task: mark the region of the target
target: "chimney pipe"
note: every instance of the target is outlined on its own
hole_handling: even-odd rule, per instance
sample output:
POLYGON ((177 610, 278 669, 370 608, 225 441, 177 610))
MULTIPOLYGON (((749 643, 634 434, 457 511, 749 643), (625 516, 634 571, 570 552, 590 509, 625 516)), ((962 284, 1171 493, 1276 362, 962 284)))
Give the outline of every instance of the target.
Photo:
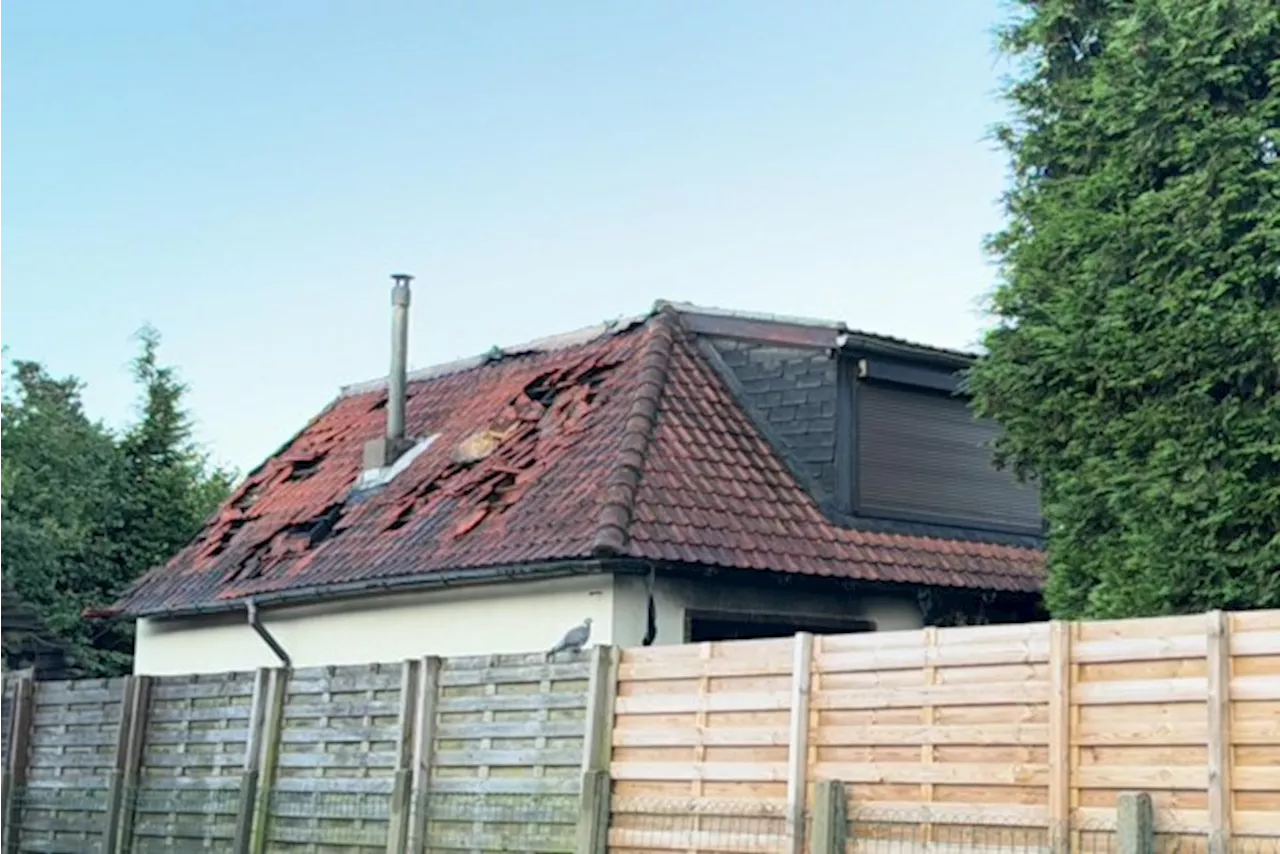
POLYGON ((414 444, 406 437, 405 418, 407 373, 408 312, 410 301, 410 283, 413 277, 407 274, 393 274, 392 303, 391 353, 385 435, 367 442, 364 449, 364 469, 367 474, 379 472, 391 466, 414 444))
POLYGON ((388 390, 386 437, 390 446, 402 445, 405 438, 405 417, 407 370, 408 313, 410 302, 410 283, 413 277, 407 274, 393 274, 392 302, 391 359, 388 390))

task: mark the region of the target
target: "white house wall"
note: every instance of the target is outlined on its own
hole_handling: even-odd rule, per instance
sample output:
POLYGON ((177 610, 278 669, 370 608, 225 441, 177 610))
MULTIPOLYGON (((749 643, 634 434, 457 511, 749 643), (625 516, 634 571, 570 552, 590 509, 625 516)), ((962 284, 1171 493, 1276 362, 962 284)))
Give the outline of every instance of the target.
MULTIPOLYGON (((613 637, 613 579, 607 574, 539 582, 520 582, 348 600, 333 605, 261 610, 262 622, 299 667, 393 661, 428 655, 452 656, 528 652, 549 648, 569 629, 591 616, 594 642, 610 642, 613 637)), ((134 665, 137 674, 162 675, 216 672, 278 666, 278 661, 242 615, 172 620, 142 619, 138 621, 134 665)))
MULTIPOLYGON (((290 655, 296 667, 395 661, 427 655, 454 656, 528 652, 546 649, 585 617, 593 618, 592 643, 640 646, 647 626, 647 595, 644 577, 595 575, 538 582, 515 582, 348 600, 328 605, 261 610, 263 623, 290 655)), ((677 579, 658 577, 654 587, 657 644, 683 644, 688 611, 765 615, 798 620, 865 620, 881 631, 921 628, 923 618, 913 593, 869 596, 858 593, 810 593, 783 586, 747 586, 728 584, 723 578, 677 579)), ((134 665, 137 674, 163 675, 252 669, 279 665, 277 660, 241 614, 199 618, 138 620, 134 665)))

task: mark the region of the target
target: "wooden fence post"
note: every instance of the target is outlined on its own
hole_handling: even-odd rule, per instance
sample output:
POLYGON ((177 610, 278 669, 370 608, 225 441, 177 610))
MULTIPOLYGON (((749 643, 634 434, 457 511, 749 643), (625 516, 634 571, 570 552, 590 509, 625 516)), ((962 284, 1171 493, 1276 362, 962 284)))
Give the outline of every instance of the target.
POLYGON ((275 777, 284 703, 291 671, 287 668, 270 668, 267 673, 262 711, 257 789, 251 804, 242 804, 241 808, 251 811, 249 841, 249 854, 261 854, 266 850, 272 787, 275 777))
POLYGON ((114 764, 107 796, 104 841, 105 850, 119 854, 128 851, 131 846, 137 785, 139 780, 142 754, 146 732, 149 707, 151 678, 147 676, 130 676, 125 678, 114 764))
POLYGON ((29 746, 34 712, 35 686, 33 674, 24 674, 15 683, 7 762, 4 778, 3 803, 3 851, 7 854, 17 854, 20 838, 21 800, 24 796, 29 760, 29 746))
POLYGON ((587 692, 582 763, 582 781, 576 854, 606 854, 610 814, 612 734, 620 651, 615 646, 597 646, 592 651, 587 692))
POLYGON ((1207 638, 1207 726, 1208 808, 1210 825, 1209 854, 1225 854, 1229 850, 1232 833, 1232 811, 1230 659, 1230 616, 1222 611, 1214 611, 1208 615, 1207 638))
POLYGON ((1048 753, 1049 777, 1048 781, 1049 813, 1049 841, 1056 851, 1065 852, 1070 850, 1071 810, 1070 788, 1071 782, 1071 667, 1072 663, 1071 624, 1060 619, 1049 623, 1049 640, 1048 753))
POLYGON ((1149 794, 1145 792, 1119 794, 1117 801, 1116 842, 1116 854, 1154 854, 1155 848, 1154 817, 1152 802, 1149 794))
POLYGON ((430 784, 437 719, 437 704, 439 693, 442 659, 436 656, 427 656, 419 660, 418 688, 415 699, 413 728, 410 826, 408 852, 425 852, 427 848, 427 834, 430 784))
POLYGON ((4 744, 5 754, 5 762, 0 765, 0 850, 4 850, 5 828, 9 826, 9 810, 7 809, 9 802, 9 744, 13 739, 13 706, 14 680, 6 673, 0 672, 0 744, 4 744))
POLYGON ((805 815, 807 791, 807 771, 810 718, 810 696, 813 650, 813 634, 802 632, 796 634, 794 638, 788 760, 786 832, 789 854, 802 854, 804 847, 805 815))
POLYGON ((404 854, 409 835, 413 768, 414 729, 420 678, 420 664, 414 660, 405 660, 402 665, 400 703, 397 722, 396 766, 389 810, 389 824, 386 854, 404 854))
POLYGON ((848 827, 846 791, 843 782, 839 780, 822 780, 815 782, 813 808, 812 854, 845 854, 848 827))
POLYGON ((610 820, 610 799, 611 779, 608 771, 604 769, 593 769, 583 773, 576 854, 606 854, 608 843, 608 831, 610 820))
POLYGON ((248 854, 259 781, 262 731, 268 694, 269 668, 258 668, 255 673, 250 713, 247 723, 246 749, 242 769, 232 850, 234 854, 248 854))

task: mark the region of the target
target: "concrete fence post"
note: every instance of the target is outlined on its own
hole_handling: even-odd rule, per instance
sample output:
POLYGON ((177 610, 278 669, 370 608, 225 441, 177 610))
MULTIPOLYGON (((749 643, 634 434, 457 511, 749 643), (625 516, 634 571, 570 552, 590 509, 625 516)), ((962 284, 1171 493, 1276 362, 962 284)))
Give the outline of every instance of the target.
POLYGON ((1117 799, 1116 844, 1116 854, 1154 854, 1155 848, 1154 813, 1150 795, 1144 792, 1120 794, 1117 799))
POLYGON ((844 854, 846 847, 848 819, 846 793, 843 781, 837 780, 823 780, 815 782, 813 804, 811 848, 812 854, 844 854))

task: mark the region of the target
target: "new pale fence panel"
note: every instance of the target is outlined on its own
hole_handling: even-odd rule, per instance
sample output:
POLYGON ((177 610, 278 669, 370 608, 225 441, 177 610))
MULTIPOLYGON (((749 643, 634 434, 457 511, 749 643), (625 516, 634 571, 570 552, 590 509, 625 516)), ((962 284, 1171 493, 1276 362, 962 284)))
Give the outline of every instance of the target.
POLYGON ((1229 614, 1230 648, 1230 687, 1226 742, 1228 757, 1224 787, 1231 795, 1231 829, 1238 837, 1269 833, 1280 835, 1280 610, 1229 614))
POLYGON ((211 844, 228 848, 234 835, 240 800, 243 769, 250 733, 255 674, 251 672, 153 678, 150 682, 131 818, 128 823, 133 853, 208 851, 211 844))
POLYGON ((103 851, 108 825, 109 791, 113 783, 124 696, 124 679, 41 682, 35 686, 31 727, 29 735, 25 786, 11 795, 18 800, 18 824, 24 850, 80 852, 103 851))
POLYGON ((546 662, 542 655, 497 655, 446 659, 440 672, 432 735, 431 776, 427 796, 427 834, 431 850, 570 852, 573 847, 581 783, 589 669, 586 660, 546 662))
POLYGON ((1138 790, 1150 792, 1159 828, 1207 829, 1208 751, 1206 619, 1199 616, 1133 621, 1104 621, 1071 625, 1071 797, 1075 820, 1089 825, 1113 815, 1118 794, 1138 790))
POLYGON ((621 652, 615 709, 611 773, 614 783, 609 841, 612 851, 700 850, 728 852, 786 851, 788 843, 787 813, 793 727, 795 640, 786 639, 706 643, 686 646, 628 649, 621 652))
POLYGON ((1050 824, 1050 626, 1043 624, 828 636, 816 638, 812 682, 811 780, 843 780, 859 847, 898 844, 903 828, 922 826, 921 842, 941 845, 961 834, 972 844, 1004 845, 1008 827, 1019 827, 1020 847, 1045 845, 1050 824))

